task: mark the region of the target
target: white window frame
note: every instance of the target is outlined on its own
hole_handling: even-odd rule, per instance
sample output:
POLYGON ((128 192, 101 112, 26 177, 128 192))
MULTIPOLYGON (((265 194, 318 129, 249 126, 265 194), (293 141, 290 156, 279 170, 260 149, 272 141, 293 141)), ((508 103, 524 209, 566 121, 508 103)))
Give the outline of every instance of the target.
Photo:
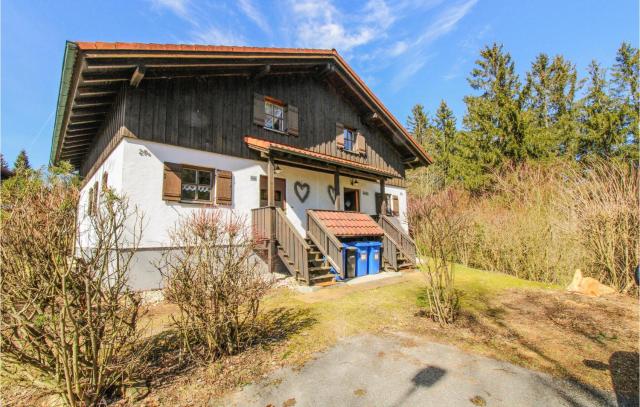
POLYGON ((210 203, 214 202, 214 198, 215 190, 214 186, 215 184, 215 172, 213 169, 193 167, 187 166, 183 166, 181 172, 181 191, 180 200, 184 202, 206 203, 210 203), (189 182, 185 182, 183 179, 183 174, 184 170, 195 171, 195 183, 189 182), (195 199, 186 198, 183 194, 185 185, 195 187, 195 199), (208 187, 209 189, 209 199, 199 199, 198 194, 200 191, 200 187, 208 187), (209 185, 207 186, 204 184, 200 184, 200 173, 205 173, 205 172, 210 174, 210 178, 209 185))
POLYGON ((274 101, 274 100, 265 98, 265 109, 264 124, 264 128, 278 132, 286 133, 286 108, 284 104, 274 101), (278 121, 282 122, 281 128, 275 128, 274 123, 278 121), (282 112, 281 117, 277 117, 276 110, 282 112), (271 109, 271 113, 269 113, 269 106, 271 109), (269 126, 269 119, 271 119, 271 123, 269 126))
POLYGON ((354 129, 345 127, 343 131, 343 149, 348 152, 355 153, 357 152, 357 131, 354 129))

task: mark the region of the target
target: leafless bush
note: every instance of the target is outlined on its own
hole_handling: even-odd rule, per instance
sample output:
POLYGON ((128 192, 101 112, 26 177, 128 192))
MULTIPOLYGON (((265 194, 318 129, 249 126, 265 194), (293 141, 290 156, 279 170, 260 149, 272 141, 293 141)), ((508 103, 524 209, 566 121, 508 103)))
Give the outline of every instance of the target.
POLYGON ((524 165, 506 168, 494 175, 495 186, 492 194, 477 198, 473 203, 468 215, 474 226, 473 241, 473 250, 469 257, 469 264, 476 267, 511 274, 520 278, 553 283, 564 283, 568 281, 582 256, 582 248, 572 237, 575 233, 575 225, 556 204, 566 190, 558 182, 569 169, 565 164, 554 165, 524 165))
POLYGON ((172 246, 181 249, 166 251, 159 267, 165 279, 165 297, 179 307, 179 313, 174 323, 182 338, 185 349, 192 353, 197 348, 202 350, 207 358, 236 353, 252 342, 256 333, 256 321, 261 301, 271 285, 271 280, 262 274, 253 255, 252 239, 243 220, 231 212, 224 212, 213 209, 203 209, 180 221, 171 236, 172 246))
POLYGON ((624 293, 637 292, 633 276, 634 270, 640 262, 640 240, 639 236, 640 226, 640 192, 638 170, 626 164, 613 162, 595 161, 582 168, 572 170, 568 175, 566 193, 563 197, 563 207, 569 211, 569 216, 577 220, 577 238, 585 249, 584 269, 598 279, 624 293))
POLYGON ((116 253, 122 240, 128 213, 126 201, 106 192, 99 211, 91 220, 95 230, 93 247, 83 250, 76 248, 78 229, 77 214, 78 190, 62 178, 54 178, 45 183, 35 174, 23 183, 20 194, 14 195, 10 206, 3 208, 1 219, 0 257, 3 270, 0 282, 2 321, 1 333, 2 357, 2 374, 11 381, 58 395, 69 405, 93 405, 103 398, 114 395, 131 379, 139 352, 137 323, 141 311, 139 298, 127 287, 127 275, 130 256, 116 253))
POLYGON ((468 222, 460 208, 466 198, 462 192, 451 189, 432 196, 414 201, 410 208, 410 221, 414 228, 414 236, 421 262, 419 266, 427 279, 426 296, 430 314, 433 319, 441 324, 445 325, 455 320, 459 306, 459 296, 454 286, 456 254, 468 231, 468 222))

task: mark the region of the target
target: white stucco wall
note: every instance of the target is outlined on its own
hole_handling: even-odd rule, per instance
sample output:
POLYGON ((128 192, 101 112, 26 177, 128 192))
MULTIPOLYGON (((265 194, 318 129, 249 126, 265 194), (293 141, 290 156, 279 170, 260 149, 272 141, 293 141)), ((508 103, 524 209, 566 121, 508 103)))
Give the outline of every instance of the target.
POLYGON ((96 182, 98 183, 98 190, 101 191, 103 187, 102 182, 103 173, 107 172, 107 185, 117 193, 121 194, 126 192, 123 185, 124 153, 124 144, 120 143, 111 153, 104 162, 86 182, 80 191, 78 214, 81 247, 91 246, 91 222, 88 216, 89 192, 96 182))
MULTIPOLYGON (((102 172, 109 171, 108 183, 118 194, 123 194, 128 198, 131 208, 136 207, 143 216, 143 233, 139 248, 153 248, 166 247, 170 245, 169 233, 179 220, 202 207, 196 204, 163 201, 162 196, 164 161, 233 171, 233 200, 231 208, 221 210, 233 210, 247 219, 250 223, 251 209, 259 206, 259 180, 261 175, 266 175, 266 162, 245 159, 164 144, 134 139, 123 139, 101 167, 91 178, 82 190, 81 205, 81 213, 86 210, 89 189, 96 180, 100 183, 102 172)), ((314 171, 279 165, 282 170, 277 177, 286 179, 286 214, 302 235, 306 227, 306 209, 334 209, 327 187, 333 184, 333 175, 314 171), (296 181, 309 184, 310 192, 305 202, 301 202, 294 190, 296 181)), ((351 178, 342 176, 340 180, 341 189, 348 188, 360 190, 360 207, 362 212, 375 215, 375 193, 379 191, 379 183, 359 179, 357 185, 351 185, 351 178)), ((400 211, 399 222, 406 230, 406 191, 402 188, 387 186, 386 191, 399 197, 400 211)))

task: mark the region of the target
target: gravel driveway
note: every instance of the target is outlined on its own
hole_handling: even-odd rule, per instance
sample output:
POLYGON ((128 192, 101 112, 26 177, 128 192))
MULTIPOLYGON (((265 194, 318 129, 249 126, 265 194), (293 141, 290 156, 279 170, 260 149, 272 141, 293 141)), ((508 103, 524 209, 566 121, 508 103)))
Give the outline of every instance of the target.
POLYGON ((223 401, 224 405, 273 407, 310 406, 596 406, 616 406, 615 396, 610 394, 563 381, 507 363, 467 353, 453 347, 429 342, 418 337, 399 333, 380 336, 364 335, 345 339, 297 371, 287 368, 276 371, 263 381, 247 386, 223 401))

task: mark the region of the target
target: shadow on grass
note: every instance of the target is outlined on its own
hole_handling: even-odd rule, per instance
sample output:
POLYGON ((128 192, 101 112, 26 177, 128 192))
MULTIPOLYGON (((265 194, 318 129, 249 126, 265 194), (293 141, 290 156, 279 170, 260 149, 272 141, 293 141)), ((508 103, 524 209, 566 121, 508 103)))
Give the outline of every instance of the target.
MULTIPOLYGON (((183 349, 181 336, 177 330, 170 329, 149 338, 145 346, 149 350, 145 356, 143 369, 149 379, 148 383, 157 388, 166 386, 185 376, 196 367, 222 360, 229 356, 222 356, 212 361, 200 356, 199 352, 189 352, 183 349)), ((241 350, 237 355, 250 351, 258 347, 265 349, 287 340, 293 335, 311 326, 318 321, 310 314, 309 310, 281 307, 264 312, 257 318, 246 347, 241 350)))
MULTIPOLYGON (((510 342, 514 343, 526 352, 519 352, 526 359, 529 352, 533 353, 550 365, 566 379, 567 384, 562 383, 555 380, 548 381, 541 378, 540 384, 551 389, 570 406, 581 406, 586 405, 580 401, 586 399, 589 405, 616 406, 607 393, 584 383, 560 361, 553 358, 543 349, 533 343, 511 326, 506 319, 507 312, 504 307, 492 305, 492 299, 484 293, 477 291, 475 301, 481 301, 486 304, 486 308, 478 313, 489 323, 483 321, 471 313, 466 313, 465 317, 470 326, 475 326, 485 333, 490 335, 499 329, 498 333, 510 342)), ((595 328, 596 324, 588 315, 582 315, 578 324, 575 320, 567 324, 559 324, 556 318, 559 312, 557 303, 548 303, 532 294, 525 297, 528 306, 540 307, 543 311, 545 317, 550 320, 560 328, 570 330, 574 333, 581 335, 591 341, 598 342, 590 328, 595 328)), ((529 310, 509 304, 508 308, 517 313, 524 316, 529 310)), ((557 333, 562 336, 562 331, 557 333)))
MULTIPOLYGON (((475 341, 480 341, 498 354, 503 354, 505 342, 513 345, 514 355, 524 360, 529 360, 533 354, 565 378, 566 382, 545 379, 541 376, 539 384, 554 392, 570 406, 594 405, 615 406, 616 400, 608 393, 585 383, 581 378, 572 371, 565 361, 556 359, 549 350, 535 343, 535 339, 522 334, 509 320, 509 316, 521 317, 524 323, 529 320, 535 325, 541 318, 549 321, 558 327, 557 335, 562 335, 567 331, 580 336, 606 350, 611 335, 599 331, 604 330, 597 319, 580 309, 564 308, 559 301, 535 293, 525 294, 521 302, 496 301, 496 296, 481 288, 470 292, 460 291, 463 307, 456 322, 451 329, 464 328, 471 330, 475 341)), ((610 371, 616 398, 618 406, 637 405, 637 384, 631 383, 637 376, 637 353, 628 355, 633 352, 613 352, 608 365, 591 361, 584 364, 592 368, 610 371)), ((418 306, 429 308, 421 294, 417 299, 418 306)), ((417 315, 426 315, 424 310, 417 315)))

